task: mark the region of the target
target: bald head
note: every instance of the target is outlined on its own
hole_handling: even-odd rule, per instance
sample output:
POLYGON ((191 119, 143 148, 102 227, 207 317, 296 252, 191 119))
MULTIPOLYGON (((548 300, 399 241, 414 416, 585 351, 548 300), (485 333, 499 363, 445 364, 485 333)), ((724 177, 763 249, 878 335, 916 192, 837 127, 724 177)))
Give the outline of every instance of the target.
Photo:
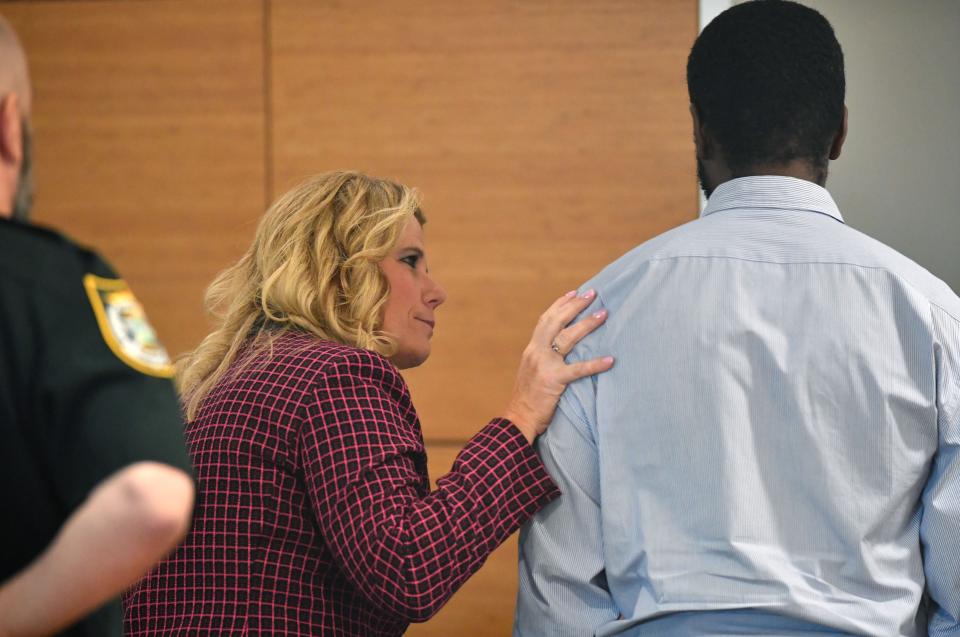
POLYGON ((29 117, 32 98, 26 57, 16 33, 5 19, 0 15, 0 98, 12 93, 17 95, 21 117, 29 117))
POLYGON ((33 187, 29 120, 32 98, 26 59, 18 38, 7 21, 0 16, 0 217, 10 217, 19 221, 26 221, 32 202, 33 187))

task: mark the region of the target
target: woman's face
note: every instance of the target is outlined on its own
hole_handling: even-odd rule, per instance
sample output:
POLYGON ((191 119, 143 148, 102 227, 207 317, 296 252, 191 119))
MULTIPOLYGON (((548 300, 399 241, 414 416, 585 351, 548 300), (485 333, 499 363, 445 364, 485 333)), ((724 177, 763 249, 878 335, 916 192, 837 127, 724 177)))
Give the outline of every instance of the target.
POLYGON ((390 289, 384 312, 382 330, 397 340, 398 349, 390 359, 400 369, 415 367, 423 363, 430 355, 430 343, 435 323, 435 309, 446 300, 446 292, 429 277, 423 241, 422 227, 415 218, 410 218, 391 253, 381 262, 381 268, 388 282, 390 289))

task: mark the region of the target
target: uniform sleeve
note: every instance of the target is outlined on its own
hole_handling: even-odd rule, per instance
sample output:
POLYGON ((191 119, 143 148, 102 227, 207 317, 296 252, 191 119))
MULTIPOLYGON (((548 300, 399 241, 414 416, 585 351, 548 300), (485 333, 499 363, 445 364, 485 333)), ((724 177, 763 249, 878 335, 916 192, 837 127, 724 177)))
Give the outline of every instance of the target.
MULTIPOLYGON (((583 410, 575 396, 577 388, 572 385, 564 396, 549 428, 537 441, 537 449, 548 471, 564 495, 545 507, 522 528, 519 546, 519 581, 514 637, 535 637, 541 635, 592 637, 596 628, 617 619, 618 613, 606 584, 601 523, 599 473, 597 449, 579 415, 583 410)), ((589 384, 589 379, 578 381, 581 385, 589 384)))
POLYGON ((52 478, 54 488, 70 510, 79 504, 96 484, 115 471, 137 461, 158 461, 190 472, 190 463, 186 453, 178 401, 167 368, 145 359, 142 369, 134 368, 135 356, 119 357, 117 342, 110 344, 111 330, 127 329, 130 343, 144 342, 152 332, 145 316, 133 315, 114 320, 112 327, 104 311, 126 311, 140 307, 125 285, 104 263, 91 256, 86 268, 78 268, 72 279, 55 293, 40 297, 35 311, 38 321, 43 325, 36 405, 44 431, 47 471, 52 478), (115 295, 112 308, 110 299, 102 299, 99 308, 92 295, 98 294, 97 289, 115 295))
POLYGON ((937 369, 938 447, 922 500, 921 536, 928 598, 931 604, 928 634, 932 637, 960 636, 960 544, 956 538, 960 538, 960 321, 934 307, 933 319, 937 340, 936 361, 937 369))
POLYGON ((375 360, 339 362, 316 387, 314 404, 309 407, 302 435, 302 459, 307 486, 322 534, 350 581, 373 602, 410 621, 424 621, 435 614, 468 577, 478 570, 490 553, 557 492, 539 459, 511 422, 497 418, 470 439, 457 458, 450 472, 438 480, 437 489, 428 494, 423 448, 415 413, 405 411, 381 382, 375 360))

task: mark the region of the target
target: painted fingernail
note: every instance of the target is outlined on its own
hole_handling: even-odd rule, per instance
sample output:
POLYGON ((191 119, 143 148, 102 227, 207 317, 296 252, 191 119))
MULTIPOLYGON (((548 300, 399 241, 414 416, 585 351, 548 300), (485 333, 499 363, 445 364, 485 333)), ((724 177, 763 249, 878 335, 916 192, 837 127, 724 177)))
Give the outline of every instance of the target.
POLYGON ((587 299, 593 298, 596 294, 595 290, 591 289, 587 291, 582 295, 582 298, 587 299))
POLYGON ((603 309, 605 310, 600 310, 592 314, 593 318, 597 319, 601 319, 607 316, 607 310, 603 309))
POLYGON ((613 363, 614 361, 614 357, 610 356, 605 356, 607 357, 602 358, 603 363, 608 364, 613 363))
POLYGON ((575 289, 570 291, 564 295, 567 298, 571 298, 577 295, 577 290, 575 289))

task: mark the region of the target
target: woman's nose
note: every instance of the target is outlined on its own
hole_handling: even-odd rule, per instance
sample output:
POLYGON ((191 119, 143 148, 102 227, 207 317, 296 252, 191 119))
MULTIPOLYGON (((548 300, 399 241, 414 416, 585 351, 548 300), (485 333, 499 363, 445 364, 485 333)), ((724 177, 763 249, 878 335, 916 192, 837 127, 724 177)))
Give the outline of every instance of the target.
POLYGON ((437 283, 430 277, 428 285, 424 298, 427 305, 435 309, 445 302, 447 294, 444 288, 437 283))

